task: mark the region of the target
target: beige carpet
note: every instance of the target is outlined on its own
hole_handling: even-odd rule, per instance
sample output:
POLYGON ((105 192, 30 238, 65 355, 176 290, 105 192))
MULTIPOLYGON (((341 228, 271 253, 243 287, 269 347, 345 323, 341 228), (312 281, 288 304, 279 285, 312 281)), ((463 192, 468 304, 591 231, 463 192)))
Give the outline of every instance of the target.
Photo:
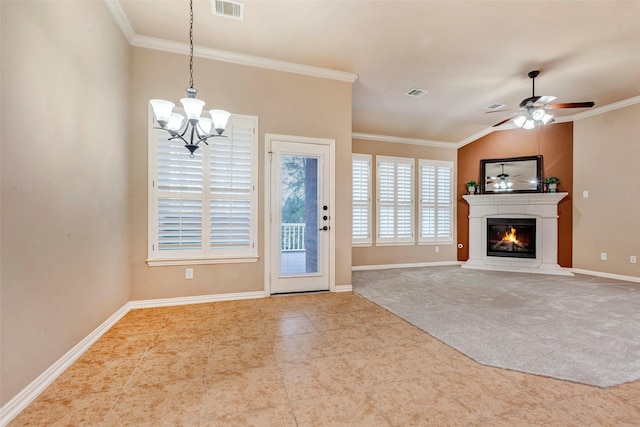
POLYGON ((640 379, 640 284, 582 275, 571 277, 470 270, 449 266, 443 267, 358 271, 353 273, 354 291, 401 317, 482 364, 602 387, 607 387, 640 379))

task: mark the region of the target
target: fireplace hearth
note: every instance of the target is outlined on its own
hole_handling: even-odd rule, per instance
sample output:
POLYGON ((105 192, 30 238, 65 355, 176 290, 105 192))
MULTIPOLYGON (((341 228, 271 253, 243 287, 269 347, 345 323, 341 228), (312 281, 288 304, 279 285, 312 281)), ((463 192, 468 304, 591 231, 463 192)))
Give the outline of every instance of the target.
POLYGON ((536 218, 487 218, 487 246, 486 250, 487 256, 525 258, 536 258, 536 218))

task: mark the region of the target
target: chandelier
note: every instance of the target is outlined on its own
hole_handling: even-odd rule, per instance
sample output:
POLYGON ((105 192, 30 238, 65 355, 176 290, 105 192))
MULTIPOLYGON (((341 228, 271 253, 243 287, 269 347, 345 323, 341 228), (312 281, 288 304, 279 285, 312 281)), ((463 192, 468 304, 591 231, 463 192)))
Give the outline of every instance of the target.
POLYGON ((528 105, 525 111, 519 114, 513 121, 514 125, 520 128, 529 129, 533 129, 537 125, 545 125, 553 121, 553 116, 547 113, 544 108, 528 105))
POLYGON ((186 89, 187 97, 180 100, 183 106, 187 119, 181 114, 172 111, 175 104, 169 101, 158 99, 153 99, 149 101, 152 106, 156 120, 160 127, 154 128, 167 131, 171 136, 169 140, 182 139, 192 158, 202 142, 208 145, 207 139, 213 137, 224 137, 223 133, 225 129, 230 116, 229 112, 217 109, 209 110, 210 117, 201 116, 205 102, 196 98, 197 91, 193 86, 193 0, 190 0, 190 29, 189 33, 190 49, 190 59, 189 63, 190 77, 190 86, 186 89))

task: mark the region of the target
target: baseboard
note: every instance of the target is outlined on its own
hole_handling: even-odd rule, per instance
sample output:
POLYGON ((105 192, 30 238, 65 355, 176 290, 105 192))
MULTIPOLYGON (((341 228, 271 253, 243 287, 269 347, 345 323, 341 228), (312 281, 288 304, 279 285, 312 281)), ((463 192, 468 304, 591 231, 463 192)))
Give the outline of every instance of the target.
POLYGON ((3 406, 0 409, 0 426, 5 426, 23 410, 34 400, 61 374, 70 366, 106 332, 125 315, 130 311, 130 303, 127 303, 111 316, 40 375, 26 387, 3 406))
POLYGON ((227 301, 249 299, 265 298, 266 296, 265 291, 253 291, 255 292, 232 293, 183 297, 130 301, 131 309, 149 308, 184 305, 227 301))
POLYGON ((594 276, 612 279, 633 282, 640 283, 640 277, 622 275, 610 273, 587 270, 573 268, 568 269, 574 273, 594 276))
POLYGON ((352 289, 353 291, 352 285, 336 285, 334 289, 334 292, 338 293, 339 292, 352 292, 352 289))
POLYGON ((374 265, 352 266, 352 271, 375 270, 385 269, 406 268, 425 267, 446 266, 457 265, 461 265, 464 263, 460 261, 445 261, 441 262, 434 262, 414 263, 394 264, 374 265))

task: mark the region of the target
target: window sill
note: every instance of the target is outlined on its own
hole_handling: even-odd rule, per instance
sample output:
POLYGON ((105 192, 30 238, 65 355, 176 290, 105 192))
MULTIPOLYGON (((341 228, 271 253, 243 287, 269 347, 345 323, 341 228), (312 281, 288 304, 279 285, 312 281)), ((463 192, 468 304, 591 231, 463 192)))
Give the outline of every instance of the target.
POLYGON ((234 258, 206 259, 147 259, 146 261, 148 265, 152 267, 161 266, 171 266, 194 265, 219 264, 242 263, 254 263, 258 261, 259 257, 255 256, 256 257, 234 258))
POLYGON ((417 243, 415 242, 376 242, 375 245, 378 246, 413 246, 417 243))
POLYGON ((451 240, 447 240, 445 241, 427 241, 417 243, 420 245, 447 245, 455 243, 451 240))
POLYGON ((367 242, 365 243, 352 243, 352 247, 371 247, 372 245, 372 243, 371 242, 367 242))

